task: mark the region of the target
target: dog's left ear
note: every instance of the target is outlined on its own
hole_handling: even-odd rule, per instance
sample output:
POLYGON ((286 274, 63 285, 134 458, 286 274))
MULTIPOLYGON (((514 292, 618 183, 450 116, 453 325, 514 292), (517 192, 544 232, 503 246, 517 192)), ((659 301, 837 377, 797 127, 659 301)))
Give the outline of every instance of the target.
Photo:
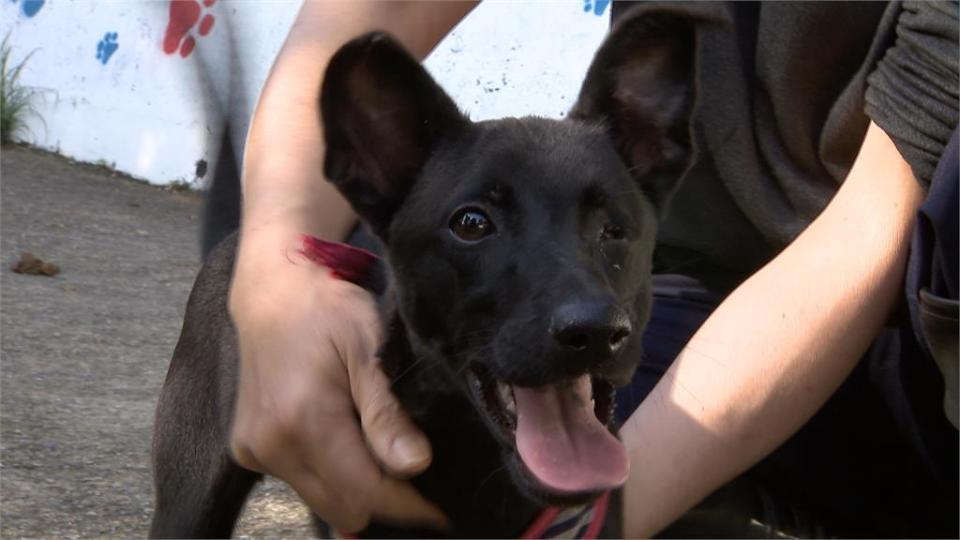
POLYGON ((469 122, 423 67, 396 41, 384 33, 376 32, 349 41, 330 59, 321 92, 320 103, 326 146, 324 170, 326 177, 338 187, 361 217, 375 233, 385 238, 391 218, 403 201, 438 141, 462 131, 469 122))
POLYGON ((595 56, 570 117, 590 122, 599 122, 604 126, 630 171, 656 206, 662 209, 673 188, 689 167, 693 156, 691 119, 695 97, 696 28, 705 18, 695 10, 687 7, 651 9, 639 5, 615 25, 595 56))

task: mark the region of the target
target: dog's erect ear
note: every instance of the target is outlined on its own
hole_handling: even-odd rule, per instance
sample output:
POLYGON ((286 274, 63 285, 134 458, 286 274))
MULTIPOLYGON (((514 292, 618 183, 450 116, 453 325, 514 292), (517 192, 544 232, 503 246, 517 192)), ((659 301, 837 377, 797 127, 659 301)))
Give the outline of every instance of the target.
POLYGON ((692 159, 691 118, 695 96, 696 25, 702 20, 699 15, 685 13, 685 8, 656 11, 639 6, 615 25, 595 56, 570 117, 587 121, 599 121, 604 125, 631 172, 657 207, 663 206, 672 188, 687 169, 692 159))
POLYGON ((463 129, 469 122, 422 66, 395 40, 383 33, 371 33, 348 42, 331 59, 325 75, 320 101, 326 147, 324 170, 326 177, 336 185, 358 213, 379 236, 385 237, 391 217, 400 205, 438 141, 463 129))

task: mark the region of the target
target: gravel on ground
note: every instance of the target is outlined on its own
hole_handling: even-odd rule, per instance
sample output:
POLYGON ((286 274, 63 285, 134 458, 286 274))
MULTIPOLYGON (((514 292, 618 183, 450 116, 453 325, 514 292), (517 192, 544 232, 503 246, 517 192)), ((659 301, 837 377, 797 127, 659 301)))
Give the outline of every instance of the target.
MULTIPOLYGON (((76 163, 59 156, 20 146, 8 146, 0 150, 0 372, 0 538, 123 538, 146 537, 153 500, 149 453, 155 404, 181 325, 186 300, 199 265, 199 227, 202 203, 198 193, 166 190, 129 179, 104 168, 76 163), (25 251, 60 268, 55 276, 19 274, 11 270, 25 251)), ((283 483, 268 481, 260 485, 248 504, 235 535, 242 537, 301 537, 311 535, 307 510, 283 483)))

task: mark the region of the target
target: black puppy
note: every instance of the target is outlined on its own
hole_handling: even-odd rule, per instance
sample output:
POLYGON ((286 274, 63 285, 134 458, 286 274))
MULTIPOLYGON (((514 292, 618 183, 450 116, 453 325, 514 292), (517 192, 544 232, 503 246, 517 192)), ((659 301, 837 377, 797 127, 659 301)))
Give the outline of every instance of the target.
MULTIPOLYGON (((413 484, 450 517, 453 537, 503 537, 519 535, 550 506, 582 506, 621 486, 629 473, 625 449, 611 431, 612 389, 629 381, 639 359, 639 337, 649 312, 651 260, 658 213, 669 190, 689 165, 693 27, 683 18, 639 14, 618 24, 597 54, 575 109, 566 121, 526 118, 472 123, 414 59, 387 35, 374 33, 350 41, 331 59, 320 96, 327 149, 325 171, 382 244, 390 286, 382 297, 387 338, 380 357, 398 398, 432 442, 435 461, 413 484)), ((240 468, 229 457, 228 437, 237 385, 237 339, 225 306, 235 247, 235 237, 214 250, 197 279, 158 408, 154 457, 157 497, 151 537, 229 536, 247 494, 260 475, 240 468)), ((426 536, 431 531, 403 530, 373 522, 365 536, 426 536)), ((604 535, 617 535, 620 517, 614 500, 604 535)))

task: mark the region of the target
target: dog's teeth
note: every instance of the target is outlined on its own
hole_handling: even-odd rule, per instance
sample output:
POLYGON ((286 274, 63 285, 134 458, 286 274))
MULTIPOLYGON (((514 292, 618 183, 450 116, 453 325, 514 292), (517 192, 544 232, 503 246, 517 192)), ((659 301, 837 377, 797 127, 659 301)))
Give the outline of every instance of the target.
POLYGON ((505 404, 512 400, 512 394, 511 390, 508 385, 498 381, 497 386, 498 395, 501 401, 505 404))
POLYGON ((503 383, 498 381, 497 386, 498 395, 506 410, 511 413, 515 413, 515 401, 511 387, 503 383))

